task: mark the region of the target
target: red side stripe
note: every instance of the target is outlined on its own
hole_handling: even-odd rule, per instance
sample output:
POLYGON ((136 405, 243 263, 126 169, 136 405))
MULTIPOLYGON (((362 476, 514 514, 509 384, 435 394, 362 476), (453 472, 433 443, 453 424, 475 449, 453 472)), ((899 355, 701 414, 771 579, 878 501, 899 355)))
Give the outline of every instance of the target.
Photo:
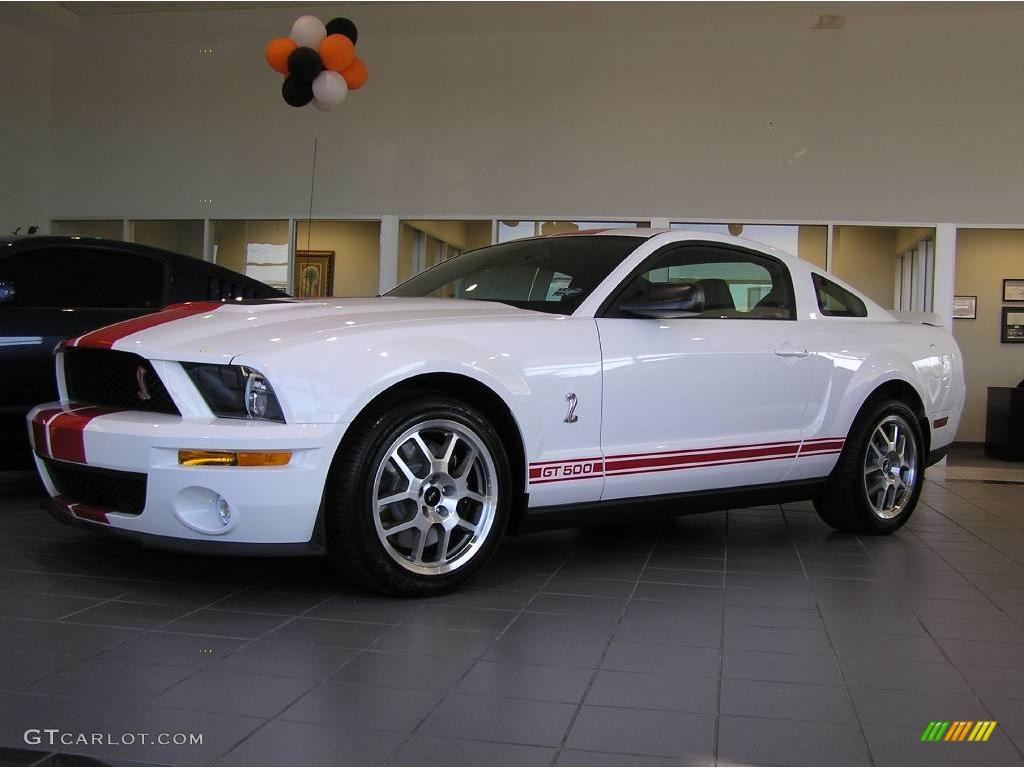
POLYGON ((221 302, 205 301, 171 305, 171 307, 158 312, 127 320, 93 331, 75 339, 68 340, 62 346, 109 349, 118 341, 130 335, 176 320, 213 311, 222 306, 221 302))
POLYGON ((764 458, 785 458, 795 456, 800 443, 792 443, 764 448, 744 448, 732 450, 722 450, 684 455, 667 456, 610 461, 605 465, 608 471, 666 467, 683 467, 691 464, 764 458))
POLYGON ((681 456, 700 453, 707 453, 725 450, 732 450, 752 448, 767 448, 777 446, 796 446, 800 444, 799 441, 783 441, 781 442, 775 442, 752 444, 743 444, 732 446, 699 448, 674 451, 667 451, 632 454, 623 454, 608 457, 608 460, 649 457, 656 456, 681 456))
POLYGON ((106 510, 96 507, 74 503, 70 504, 70 511, 75 517, 97 523, 100 523, 109 525, 109 521, 106 510))
POLYGON ((79 463, 86 463, 84 440, 84 429, 91 420, 99 416, 115 412, 111 409, 95 407, 86 407, 75 410, 64 411, 49 421, 47 428, 49 439, 49 455, 56 459, 79 463))

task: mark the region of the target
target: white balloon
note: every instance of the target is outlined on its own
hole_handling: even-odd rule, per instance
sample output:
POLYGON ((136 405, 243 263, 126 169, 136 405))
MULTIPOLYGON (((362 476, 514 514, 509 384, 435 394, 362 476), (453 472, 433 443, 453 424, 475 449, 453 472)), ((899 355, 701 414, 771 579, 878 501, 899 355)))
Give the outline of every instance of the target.
POLYGON ((316 50, 321 42, 326 36, 326 28, 322 21, 314 16, 307 15, 297 18, 293 25, 290 36, 293 41, 299 46, 306 46, 316 50))
POLYGON ((347 83, 342 75, 330 70, 324 70, 313 80, 312 87, 315 102, 325 105, 335 106, 345 99, 348 91, 347 83))
POLYGON ((333 110, 337 105, 335 104, 330 104, 322 102, 314 98, 312 102, 313 106, 319 111, 328 112, 333 110))

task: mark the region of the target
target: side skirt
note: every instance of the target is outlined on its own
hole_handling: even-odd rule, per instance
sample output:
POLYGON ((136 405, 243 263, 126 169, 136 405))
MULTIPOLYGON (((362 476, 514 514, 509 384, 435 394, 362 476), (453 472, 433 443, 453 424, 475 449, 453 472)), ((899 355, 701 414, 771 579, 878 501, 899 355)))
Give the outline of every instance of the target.
POLYGON ((817 479, 670 494, 608 500, 542 507, 527 508, 517 531, 522 533, 587 525, 611 524, 651 517, 684 515, 811 499, 825 485, 826 477, 817 479))

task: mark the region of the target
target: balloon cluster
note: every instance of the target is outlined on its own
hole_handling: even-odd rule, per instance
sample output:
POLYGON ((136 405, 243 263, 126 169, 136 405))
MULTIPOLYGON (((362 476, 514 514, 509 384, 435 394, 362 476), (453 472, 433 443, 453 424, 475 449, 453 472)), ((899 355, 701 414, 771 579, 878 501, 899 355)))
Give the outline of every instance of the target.
POLYGON ((325 24, 314 16, 305 15, 298 18, 294 23, 289 37, 276 38, 268 43, 265 49, 265 57, 271 68, 286 76, 282 86, 282 95, 286 103, 293 107, 303 107, 312 101, 314 106, 323 111, 329 111, 343 101, 350 90, 358 90, 366 83, 368 75, 365 63, 357 57, 355 47, 358 37, 356 25, 347 18, 336 18, 325 24))

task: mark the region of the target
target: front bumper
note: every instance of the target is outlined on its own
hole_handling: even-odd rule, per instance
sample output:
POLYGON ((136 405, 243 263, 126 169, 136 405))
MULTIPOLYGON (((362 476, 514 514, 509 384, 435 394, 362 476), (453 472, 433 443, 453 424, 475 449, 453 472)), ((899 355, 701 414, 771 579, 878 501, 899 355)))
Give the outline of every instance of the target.
POLYGON ((61 520, 117 533, 165 548, 239 554, 296 554, 314 550, 322 543, 318 525, 326 477, 346 424, 287 424, 129 412, 93 412, 55 403, 36 407, 28 416, 38 471, 52 499, 52 511, 61 520), (289 465, 277 467, 180 466, 178 450, 287 450, 293 452, 289 465), (80 484, 69 483, 63 468, 79 475, 93 471, 104 478, 144 478, 144 498, 133 511, 126 508, 121 494, 91 488, 87 501, 73 495, 86 493, 80 484), (229 513, 224 520, 224 504, 229 513))

